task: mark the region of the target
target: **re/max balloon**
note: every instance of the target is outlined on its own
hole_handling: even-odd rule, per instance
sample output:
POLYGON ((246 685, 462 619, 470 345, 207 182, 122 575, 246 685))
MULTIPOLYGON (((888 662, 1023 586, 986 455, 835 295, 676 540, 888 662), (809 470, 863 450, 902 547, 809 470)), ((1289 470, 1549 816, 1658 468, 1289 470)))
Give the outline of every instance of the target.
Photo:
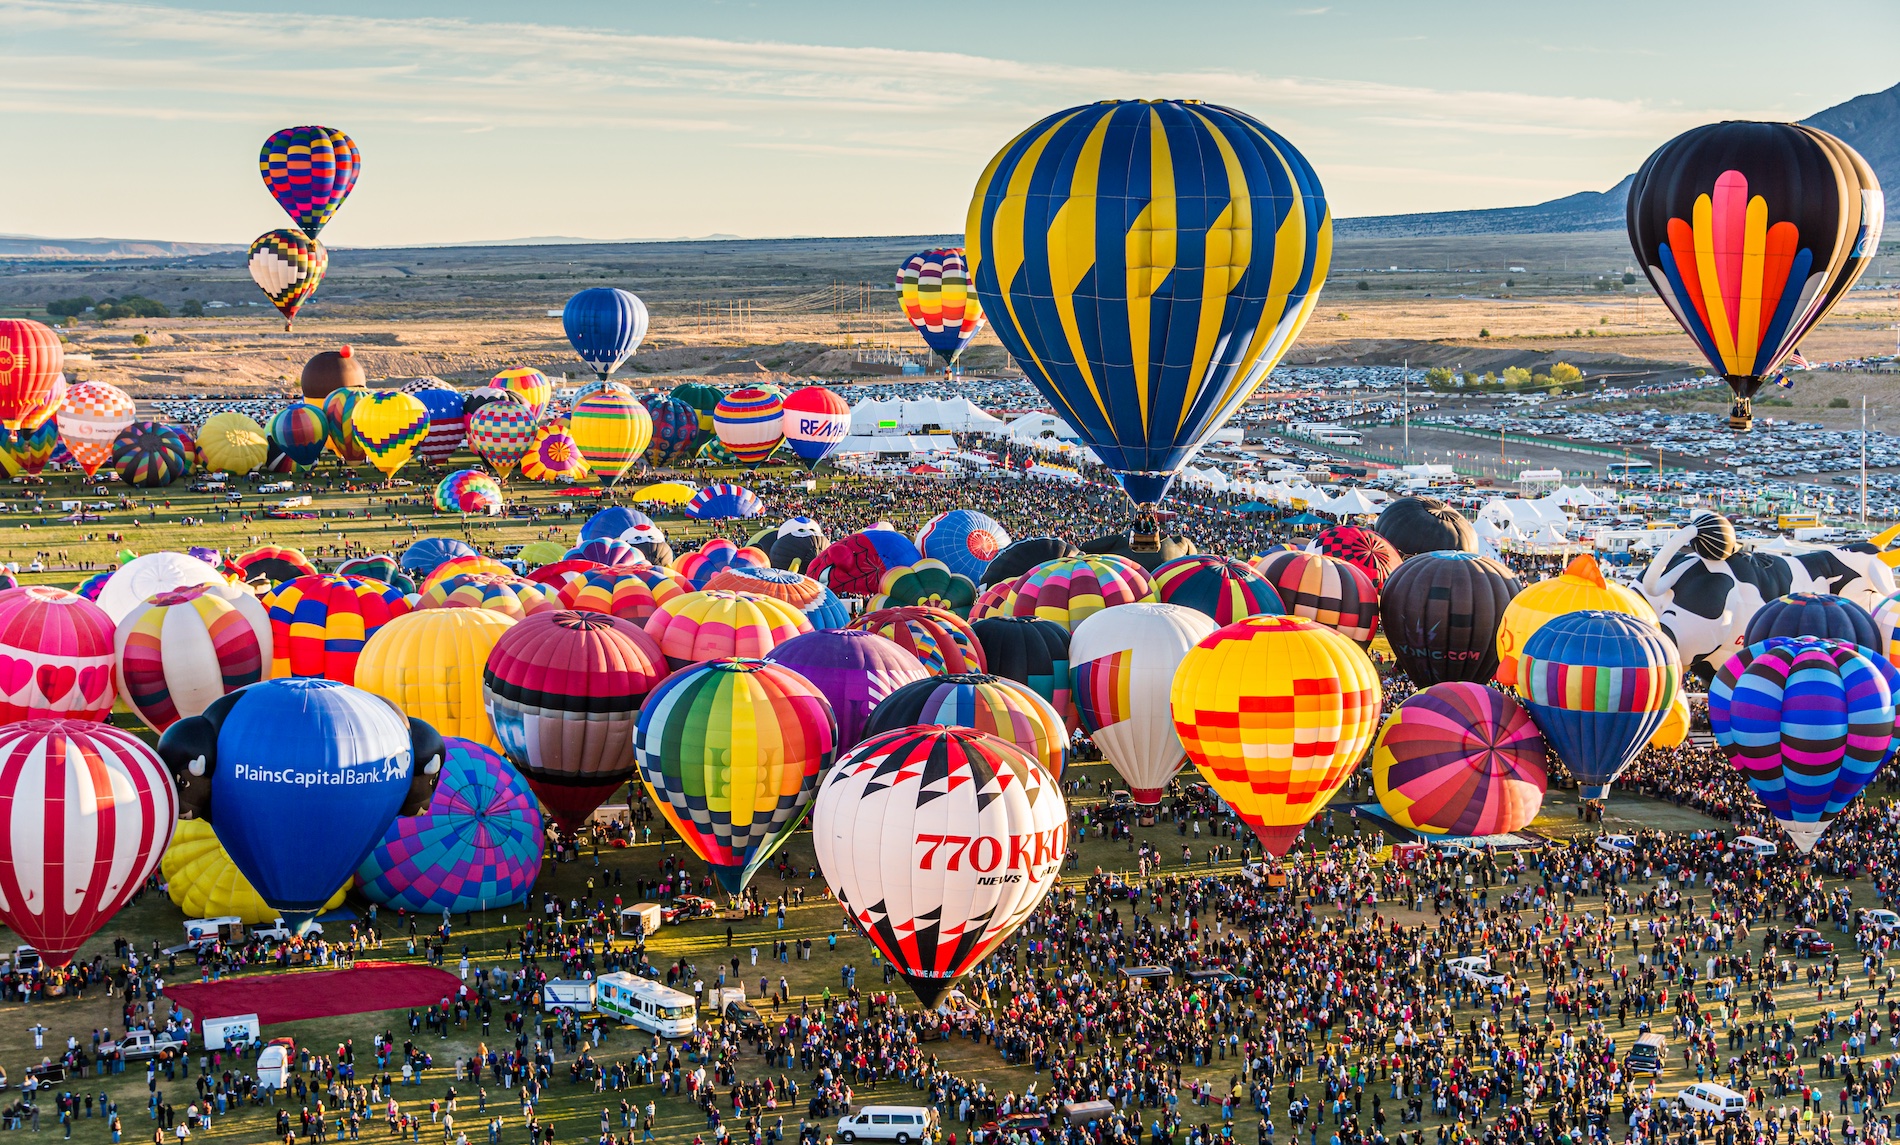
POLYGON ((782 424, 785 446, 812 471, 842 444, 850 429, 850 409, 844 399, 832 391, 821 386, 807 386, 793 391, 784 398, 782 424))

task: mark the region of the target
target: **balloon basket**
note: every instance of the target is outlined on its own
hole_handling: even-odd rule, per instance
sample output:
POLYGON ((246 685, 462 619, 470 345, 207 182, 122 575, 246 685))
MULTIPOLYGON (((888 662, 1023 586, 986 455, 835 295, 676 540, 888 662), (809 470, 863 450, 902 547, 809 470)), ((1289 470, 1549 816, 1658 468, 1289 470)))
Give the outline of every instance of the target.
POLYGON ((1729 417, 1729 429, 1738 432, 1752 432, 1753 425, 1752 414, 1752 402, 1750 398, 1738 396, 1732 404, 1729 417))

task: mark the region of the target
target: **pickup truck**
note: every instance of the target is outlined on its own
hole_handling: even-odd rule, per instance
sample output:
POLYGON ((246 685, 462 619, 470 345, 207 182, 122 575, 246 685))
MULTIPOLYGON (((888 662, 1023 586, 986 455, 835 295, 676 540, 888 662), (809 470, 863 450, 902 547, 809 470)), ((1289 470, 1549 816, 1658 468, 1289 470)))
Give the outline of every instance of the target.
POLYGON ((1502 985, 1508 976, 1492 972, 1489 956, 1475 955, 1450 959, 1446 964, 1447 969, 1452 976, 1464 979, 1484 988, 1502 985))
POLYGON ((717 904, 709 899, 692 895, 683 895, 662 907, 663 922, 668 925, 672 925, 693 919, 714 916, 718 910, 717 904))
MULTIPOLYGON (((285 924, 281 917, 274 920, 273 924, 254 926, 251 930, 252 937, 266 941, 287 942, 297 936, 297 932, 285 924)), ((306 936, 315 935, 320 936, 324 931, 320 924, 311 922, 306 931, 306 936)))
POLYGON ((118 1041, 103 1043, 100 1048, 102 1055, 118 1051, 127 1060, 136 1060, 155 1056, 167 1050, 185 1051, 188 1047, 188 1040, 165 1032, 135 1031, 118 1041))

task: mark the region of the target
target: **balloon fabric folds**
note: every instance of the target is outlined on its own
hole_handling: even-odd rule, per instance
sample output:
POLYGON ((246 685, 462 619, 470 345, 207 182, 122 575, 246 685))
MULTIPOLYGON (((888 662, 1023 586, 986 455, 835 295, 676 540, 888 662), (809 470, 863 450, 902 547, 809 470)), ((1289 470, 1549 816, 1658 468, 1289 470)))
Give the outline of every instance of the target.
POLYGON ((1850 290, 1877 253, 1884 222, 1884 202, 1876 174, 1855 150, 1826 131, 1798 124, 1730 121, 1693 128, 1658 148, 1635 175, 1627 200, 1626 221, 1632 249, 1653 288, 1735 396, 1729 427, 1744 431, 1752 428, 1751 396, 1781 368, 1805 335, 1850 290))
POLYGON ((569 422, 569 432, 592 473, 605 485, 614 485, 633 467, 647 447, 653 432, 652 418, 630 389, 615 383, 606 383, 575 402, 569 422))
POLYGON ((1430 835, 1481 836, 1512 833, 1529 826, 1538 814, 1548 783, 1545 768, 1546 742, 1520 704, 1504 693, 1479 683, 1456 681, 1428 686, 1404 701, 1378 734, 1371 763, 1376 795, 1382 806, 1399 825, 1430 835))
POLYGON ((1666 719, 1681 685, 1682 670, 1676 649, 1652 622, 1618 612, 1586 609, 1558 616, 1538 628, 1523 645, 1516 678, 1524 705, 1555 753, 1581 785, 1581 799, 1606 799, 1610 785, 1637 756, 1666 719))
POLYGON ((901 309, 932 351, 936 352, 949 368, 986 322, 981 305, 972 284, 962 248, 940 248, 917 253, 898 268, 896 279, 901 309))
POLYGON ((382 905, 420 914, 460 913, 524 903, 540 872, 544 847, 542 814, 529 787, 506 761, 480 744, 448 736, 442 772, 428 807, 418 815, 396 817, 383 840, 358 867, 357 878, 363 895, 382 905))
POLYGON ((1093 615, 1076 627, 1068 648, 1073 697, 1081 721, 1094 742, 1125 781, 1136 804, 1158 804, 1167 784, 1186 762, 1186 752, 1172 722, 1169 691, 1178 667, 1191 649, 1216 630, 1216 623, 1203 612, 1176 604, 1141 602, 1093 615))
POLYGON ((58 719, 37 719, 0 726, 0 820, 10 828, 0 836, 0 918, 22 943, 32 946, 49 966, 69 965, 80 946, 125 905, 157 868, 171 837, 179 803, 174 784, 158 754, 131 733, 98 722, 58 719))
POLYGON ((813 811, 813 845, 819 865, 847 913, 928 1007, 935 1005, 959 976, 989 955, 1032 915, 1056 884, 1067 847, 1067 812, 1058 783, 1021 749, 983 733, 956 727, 908 727, 866 740, 826 773, 813 811))
POLYGON ((1380 602, 1382 628, 1399 664, 1417 687, 1452 681, 1487 682, 1500 672, 1498 629, 1506 609, 1522 588, 1514 573, 1497 560, 1474 553, 1450 550, 1417 555, 1398 565, 1384 585, 1380 602))
POLYGON ((867 738, 908 727, 924 725, 968 727, 1004 739, 1033 757, 1049 777, 1059 780, 1067 763, 1068 733, 1061 717, 1048 701, 1023 684, 991 674, 933 675, 899 688, 873 709, 864 730, 867 738))
POLYGON ((291 329, 295 316, 320 285, 327 270, 328 251, 319 241, 297 230, 281 229, 267 232, 254 240, 249 249, 248 264, 250 274, 256 284, 284 317, 286 332, 291 329))
POLYGON ((766 461, 784 439, 784 395, 776 386, 764 385, 739 389, 726 395, 715 408, 713 418, 717 440, 730 451, 737 463, 754 468, 766 461))
POLYGON ((362 171, 362 156, 354 141, 342 131, 322 126, 308 125, 282 129, 272 134, 261 147, 259 157, 260 173, 268 190, 288 216, 312 240, 351 193, 362 171))
POLYGON ((669 677, 654 691, 640 711, 633 747, 640 773, 663 816, 730 894, 739 894, 755 871, 785 843, 804 815, 836 753, 836 721, 826 700, 808 681, 789 669, 754 659, 718 659, 694 665, 669 677))
POLYGON ((1724 665, 1709 690, 1709 718, 1718 744, 1803 854, 1810 853, 1828 826, 1869 783, 1893 752, 1895 728, 1894 674, 1866 650, 1844 642, 1814 638, 1777 638, 1747 647, 1724 665))
POLYGON ((1344 783, 1374 741, 1383 701, 1380 679, 1362 649, 1335 630, 1299 616, 1252 617, 1213 632, 1186 654, 1172 682, 1171 701, 1174 725, 1188 755, 1212 787, 1255 832, 1269 854, 1285 855, 1305 826, 1344 783))
POLYGON ((866 725, 874 708, 899 688, 929 676, 916 657, 886 638, 870 632, 855 630, 832 630, 800 634, 776 646, 765 658, 770 662, 792 670, 810 682, 829 703, 837 721, 839 750, 850 750, 864 738, 866 725))
POLYGON ((1029 127, 996 154, 978 181, 968 213, 966 251, 983 311, 1000 339, 1041 392, 1140 505, 1159 502, 1181 466, 1251 395, 1294 341, 1316 302, 1330 262, 1333 221, 1318 179, 1302 154, 1256 119, 1231 109, 1190 101, 1106 101, 1058 112, 1029 127))
POLYGON ((562 311, 563 328, 577 356, 595 370, 597 377, 603 381, 637 350, 648 329, 649 316, 646 307, 638 297, 624 289, 597 287, 583 290, 570 297, 562 311))
POLYGON ((657 643, 632 622, 593 612, 551 611, 526 618, 502 635, 490 653, 482 675, 484 702, 501 748, 552 813, 563 832, 576 832, 598 806, 635 772, 632 735, 641 705, 670 671, 657 643))
POLYGON ((52 586, 34 585, 0 591, 0 725, 31 719, 59 718, 103 723, 110 716, 115 693, 115 625, 111 617, 90 600, 52 586))
POLYGON ((50 393, 60 376, 65 354, 58 334, 42 323, 28 319, 0 319, 0 426, 16 431, 50 393))

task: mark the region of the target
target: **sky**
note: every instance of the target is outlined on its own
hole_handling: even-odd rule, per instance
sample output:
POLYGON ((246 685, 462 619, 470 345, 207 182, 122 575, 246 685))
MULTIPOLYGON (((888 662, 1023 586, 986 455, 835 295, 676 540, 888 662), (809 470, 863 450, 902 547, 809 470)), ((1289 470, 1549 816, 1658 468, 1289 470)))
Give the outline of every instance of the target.
MULTIPOLYGON (((255 0, 0 0, 0 152, 16 165, 0 182, 0 234, 242 243, 286 222, 257 175, 257 147, 276 128, 314 122, 348 131, 364 153, 361 181, 322 237, 334 247, 433 244, 555 236, 596 239, 738 236, 936 234, 961 232, 971 189, 989 157, 1039 117, 1077 104, 1115 98, 1201 98, 1256 115, 1308 155, 1338 217, 1518 205, 1613 185, 1677 131, 1722 118, 1795 119, 1900 80, 1892 54, 1782 44, 1820 34, 1782 0, 1380 0, 1133 2, 1122 0, 961 0, 956 5, 858 0, 520 0, 259 2, 255 0)), ((1827 6, 1826 25, 1866 46, 1900 43, 1900 3, 1844 0, 1827 6)))

